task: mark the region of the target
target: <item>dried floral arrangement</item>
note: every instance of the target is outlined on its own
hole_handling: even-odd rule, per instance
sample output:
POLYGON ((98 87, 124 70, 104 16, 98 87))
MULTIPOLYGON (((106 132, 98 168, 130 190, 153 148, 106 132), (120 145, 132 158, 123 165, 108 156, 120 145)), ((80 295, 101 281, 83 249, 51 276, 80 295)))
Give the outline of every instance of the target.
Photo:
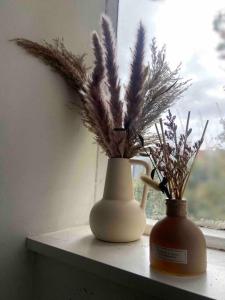
MULTIPOLYGON (((164 123, 160 117, 159 123, 160 127, 159 129, 156 123, 155 127, 159 141, 145 149, 145 156, 149 157, 154 167, 151 173, 151 178, 145 175, 142 176, 142 180, 153 188, 166 194, 168 199, 173 199, 182 200, 189 178, 201 146, 204 140, 205 133, 208 125, 208 119, 206 122, 201 138, 192 145, 188 141, 193 128, 189 128, 190 112, 188 112, 188 116, 186 122, 186 128, 184 133, 178 134, 177 129, 177 125, 175 122, 176 116, 172 114, 169 110, 164 123), (155 175, 158 175, 159 182, 154 180, 155 175)), ((144 139, 140 136, 140 142, 144 148, 144 139)))
POLYGON ((96 31, 92 35, 92 43, 95 60, 94 65, 90 73, 84 61, 84 55, 79 56, 72 53, 66 49, 62 40, 55 39, 52 45, 46 42, 39 44, 26 39, 13 39, 17 44, 33 55, 39 58, 49 65, 64 78, 80 97, 81 101, 81 113, 84 124, 94 135, 97 142, 108 157, 117 157, 130 158, 136 155, 143 149, 139 142, 139 136, 143 136, 147 144, 152 141, 152 135, 149 129, 164 111, 177 99, 182 95, 189 85, 188 81, 184 81, 179 75, 180 69, 180 65, 174 70, 170 69, 166 60, 165 53, 165 47, 158 51, 154 38, 150 47, 151 53, 151 60, 147 66, 144 63, 145 49, 145 30, 141 23, 138 29, 136 41, 132 54, 133 56, 130 68, 130 74, 128 83, 125 88, 124 99, 121 99, 121 89, 122 89, 118 75, 118 67, 116 61, 116 45, 115 36, 110 21, 106 16, 102 16, 101 23, 102 38, 100 39, 96 31))

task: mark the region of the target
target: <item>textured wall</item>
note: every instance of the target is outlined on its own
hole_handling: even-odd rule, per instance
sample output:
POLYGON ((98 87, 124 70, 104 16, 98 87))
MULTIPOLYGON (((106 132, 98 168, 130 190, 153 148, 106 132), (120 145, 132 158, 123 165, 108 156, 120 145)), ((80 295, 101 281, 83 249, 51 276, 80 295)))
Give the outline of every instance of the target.
MULTIPOLYGON (((71 110, 67 104, 68 99, 72 99, 72 94, 60 77, 36 59, 27 54, 13 43, 7 40, 16 37, 24 37, 37 41, 44 39, 49 40, 55 37, 63 37, 68 47, 76 53, 89 52, 91 30, 98 28, 99 16, 104 10, 104 0, 69 0, 65 1, 59 0, 40 1, 36 0, 0 0, 0 7, 0 299, 21 300, 32 299, 30 295, 32 283, 31 268, 31 260, 25 250, 25 237, 30 234, 53 231, 78 224, 87 223, 90 209, 94 201, 97 151, 90 135, 82 124, 77 110, 71 110)), ((99 183, 103 181, 98 177, 99 183)))

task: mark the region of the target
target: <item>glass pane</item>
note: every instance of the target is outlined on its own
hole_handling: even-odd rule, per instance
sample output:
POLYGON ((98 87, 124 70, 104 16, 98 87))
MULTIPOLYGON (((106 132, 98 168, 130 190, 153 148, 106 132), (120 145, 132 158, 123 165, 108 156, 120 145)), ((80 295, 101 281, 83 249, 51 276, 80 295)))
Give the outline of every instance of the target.
MULTIPOLYGON (((188 111, 191 110, 191 123, 193 140, 199 139, 206 120, 210 120, 204 143, 189 183, 185 196, 188 200, 190 215, 196 219, 209 219, 225 221, 225 120, 225 93, 224 89, 225 81, 225 56, 222 52, 225 48, 225 16, 223 12, 225 8, 225 0, 197 0, 138 0, 120 0, 119 9, 118 34, 118 50, 120 73, 123 84, 127 83, 129 72, 129 65, 131 57, 130 49, 134 44, 138 23, 142 20, 147 32, 147 46, 155 36, 159 47, 166 43, 167 53, 167 59, 172 69, 182 62, 182 76, 186 79, 192 78, 192 85, 181 100, 171 108, 172 112, 177 115, 177 122, 183 131, 188 111)), ((147 213, 150 218, 157 218, 164 213, 164 195, 150 191, 147 213)), ((141 169, 135 169, 136 197, 141 195, 140 189, 142 185, 138 179, 141 169)), ((146 47, 146 62, 150 57, 149 47, 146 47)))

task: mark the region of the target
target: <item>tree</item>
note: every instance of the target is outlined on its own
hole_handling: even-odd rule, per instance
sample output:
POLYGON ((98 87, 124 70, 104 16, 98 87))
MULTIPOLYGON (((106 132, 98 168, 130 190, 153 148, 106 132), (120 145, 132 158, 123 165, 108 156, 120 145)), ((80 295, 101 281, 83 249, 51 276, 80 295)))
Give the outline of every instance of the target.
POLYGON ((219 143, 218 144, 218 148, 224 148, 225 144, 225 119, 221 119, 220 121, 220 125, 221 124, 223 128, 221 133, 217 136, 217 139, 219 143))
POLYGON ((221 42, 218 44, 217 49, 221 54, 220 54, 220 58, 225 59, 225 11, 219 11, 219 12, 215 18, 213 23, 214 29, 219 35, 221 39, 221 42))

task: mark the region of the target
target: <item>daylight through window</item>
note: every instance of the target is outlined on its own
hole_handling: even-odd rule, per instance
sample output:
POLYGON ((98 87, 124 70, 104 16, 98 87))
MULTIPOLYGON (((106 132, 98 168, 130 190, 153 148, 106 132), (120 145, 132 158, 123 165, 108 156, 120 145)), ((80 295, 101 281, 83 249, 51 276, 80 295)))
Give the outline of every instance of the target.
MULTIPOLYGON (((184 95, 170 110, 176 114, 179 125, 183 131, 188 111, 191 110, 191 123, 193 140, 200 138, 206 119, 210 120, 208 131, 185 195, 188 202, 190 216, 200 223, 219 228, 225 229, 225 97, 225 4, 223 0, 212 1, 196 0, 139 0, 137 5, 137 0, 120 0, 118 26, 118 52, 121 78, 126 85, 131 52, 127 49, 134 44, 137 25, 142 20, 147 32, 146 55, 150 59, 150 47, 151 39, 155 37, 159 48, 166 44, 166 52, 167 60, 173 70, 181 61, 182 65, 181 73, 184 79, 192 79, 192 85, 184 95)), ((165 213, 164 195, 150 191, 147 207, 147 217, 157 219, 165 213)), ((133 171, 136 197, 140 198, 142 191, 142 184, 138 178, 142 171, 141 167, 135 167, 133 171)))

